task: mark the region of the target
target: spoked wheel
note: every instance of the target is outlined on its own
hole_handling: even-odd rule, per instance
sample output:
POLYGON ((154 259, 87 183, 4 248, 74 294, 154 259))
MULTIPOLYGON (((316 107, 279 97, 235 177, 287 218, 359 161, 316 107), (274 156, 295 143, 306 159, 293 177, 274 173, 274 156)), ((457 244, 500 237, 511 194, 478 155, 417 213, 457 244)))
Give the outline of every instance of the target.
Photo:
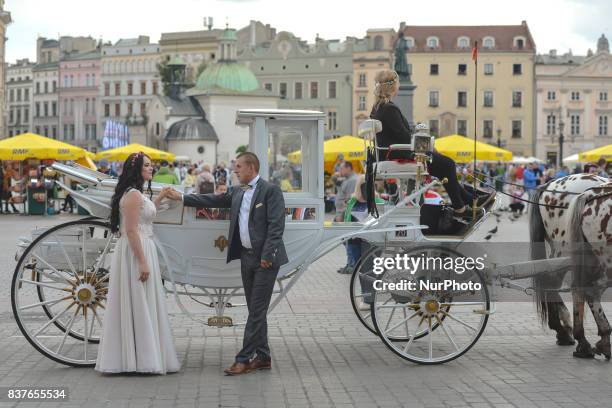
MULTIPOLYGON (((363 325, 371 332, 378 335, 377 329, 374 326, 372 315, 371 305, 374 299, 373 294, 374 290, 372 284, 376 280, 381 278, 373 272, 374 260, 376 258, 395 257, 397 253, 401 256, 411 249, 408 247, 397 247, 389 246, 385 247, 375 246, 368 249, 366 253, 362 255, 351 277, 350 286, 350 297, 352 306, 355 314, 363 325)), ((407 339, 406 334, 399 331, 389 335, 390 341, 401 341, 407 339)), ((414 335, 417 339, 427 334, 428 328, 422 328, 414 335)), ((437 329, 438 323, 433 322, 432 330, 437 329)), ((385 300, 387 305, 394 299, 390 298, 385 300)))
MULTIPOLYGON (((441 364, 459 357, 468 351, 477 341, 485 329, 490 308, 489 292, 482 272, 476 268, 457 273, 455 269, 447 270, 436 264, 413 271, 389 269, 377 276, 379 283, 373 293, 374 300, 371 306, 372 319, 374 327, 387 347, 404 359, 419 364, 441 364), (413 282, 412 290, 390 284, 413 282), (442 286, 448 281, 456 283, 450 287, 442 286)), ((413 247, 406 252, 409 257, 425 259, 455 259, 463 257, 460 253, 436 246, 413 247)))
POLYGON ((110 256, 116 240, 107 223, 89 219, 60 224, 44 232, 24 251, 16 267, 12 280, 11 295, 13 314, 24 337, 40 352, 54 361, 71 366, 95 366, 108 288, 110 256))

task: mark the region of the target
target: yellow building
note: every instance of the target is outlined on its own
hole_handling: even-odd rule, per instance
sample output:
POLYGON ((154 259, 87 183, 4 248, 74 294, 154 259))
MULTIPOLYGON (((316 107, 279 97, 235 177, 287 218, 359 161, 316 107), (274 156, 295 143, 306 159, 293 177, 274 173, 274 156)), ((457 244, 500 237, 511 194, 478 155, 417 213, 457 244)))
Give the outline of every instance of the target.
POLYGON ((443 136, 456 133, 471 137, 475 134, 474 117, 475 97, 474 92, 475 64, 472 58, 473 42, 478 41, 478 76, 476 130, 478 140, 504 147, 518 155, 530 156, 534 154, 535 116, 534 92, 535 88, 535 44, 525 21, 521 25, 497 26, 407 26, 402 22, 400 28, 406 38, 408 47, 407 56, 412 74, 411 78, 416 88, 414 95, 414 121, 428 123, 433 134, 443 136))
POLYGON ((357 136, 357 130, 360 122, 369 117, 370 111, 375 101, 374 92, 374 79, 377 72, 383 69, 389 69, 391 65, 394 43, 396 39, 396 34, 394 29, 369 29, 364 39, 357 40, 354 48, 353 59, 353 96, 352 101, 353 107, 352 134, 357 136))

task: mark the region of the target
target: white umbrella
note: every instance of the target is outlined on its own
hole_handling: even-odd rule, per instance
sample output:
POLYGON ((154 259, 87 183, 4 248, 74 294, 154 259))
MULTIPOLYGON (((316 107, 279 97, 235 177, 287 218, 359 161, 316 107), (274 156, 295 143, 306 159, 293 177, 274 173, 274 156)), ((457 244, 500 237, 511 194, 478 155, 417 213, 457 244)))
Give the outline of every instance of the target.
POLYGON ((568 164, 574 164, 579 163, 579 154, 577 153, 563 158, 563 163, 568 164))

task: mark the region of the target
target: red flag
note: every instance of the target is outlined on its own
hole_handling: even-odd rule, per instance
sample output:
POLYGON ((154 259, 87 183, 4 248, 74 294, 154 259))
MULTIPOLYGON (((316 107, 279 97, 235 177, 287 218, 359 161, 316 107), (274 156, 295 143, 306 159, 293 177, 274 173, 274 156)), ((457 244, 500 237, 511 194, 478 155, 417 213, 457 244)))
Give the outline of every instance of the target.
POLYGON ((472 59, 473 61, 477 61, 478 56, 478 52, 477 45, 475 45, 472 50, 472 59))

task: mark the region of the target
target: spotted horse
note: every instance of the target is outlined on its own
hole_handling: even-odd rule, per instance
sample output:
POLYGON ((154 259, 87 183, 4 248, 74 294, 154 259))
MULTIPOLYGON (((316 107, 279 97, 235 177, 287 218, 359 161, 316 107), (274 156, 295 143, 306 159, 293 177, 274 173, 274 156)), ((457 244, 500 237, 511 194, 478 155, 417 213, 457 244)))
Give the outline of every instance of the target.
POLYGON ((532 259, 540 259, 569 256, 572 260, 572 292, 574 317, 572 325, 569 312, 559 293, 566 272, 560 273, 541 274, 533 278, 536 305, 543 323, 547 322, 549 327, 557 332, 557 345, 575 345, 575 338, 578 342, 574 356, 581 358, 593 358, 595 353, 602 354, 610 360, 610 326, 601 306, 601 295, 607 286, 607 280, 605 270, 610 263, 609 253, 612 242, 610 231, 612 224, 609 220, 612 209, 612 197, 601 192, 611 190, 609 179, 590 174, 574 174, 555 180, 542 186, 532 194, 531 201, 540 205, 531 204, 529 211, 529 223, 532 259), (585 337, 583 323, 585 301, 589 306, 596 322, 601 339, 593 349, 585 337), (604 237, 608 240, 607 245, 601 245, 604 237), (599 253, 596 257, 588 256, 599 253))

